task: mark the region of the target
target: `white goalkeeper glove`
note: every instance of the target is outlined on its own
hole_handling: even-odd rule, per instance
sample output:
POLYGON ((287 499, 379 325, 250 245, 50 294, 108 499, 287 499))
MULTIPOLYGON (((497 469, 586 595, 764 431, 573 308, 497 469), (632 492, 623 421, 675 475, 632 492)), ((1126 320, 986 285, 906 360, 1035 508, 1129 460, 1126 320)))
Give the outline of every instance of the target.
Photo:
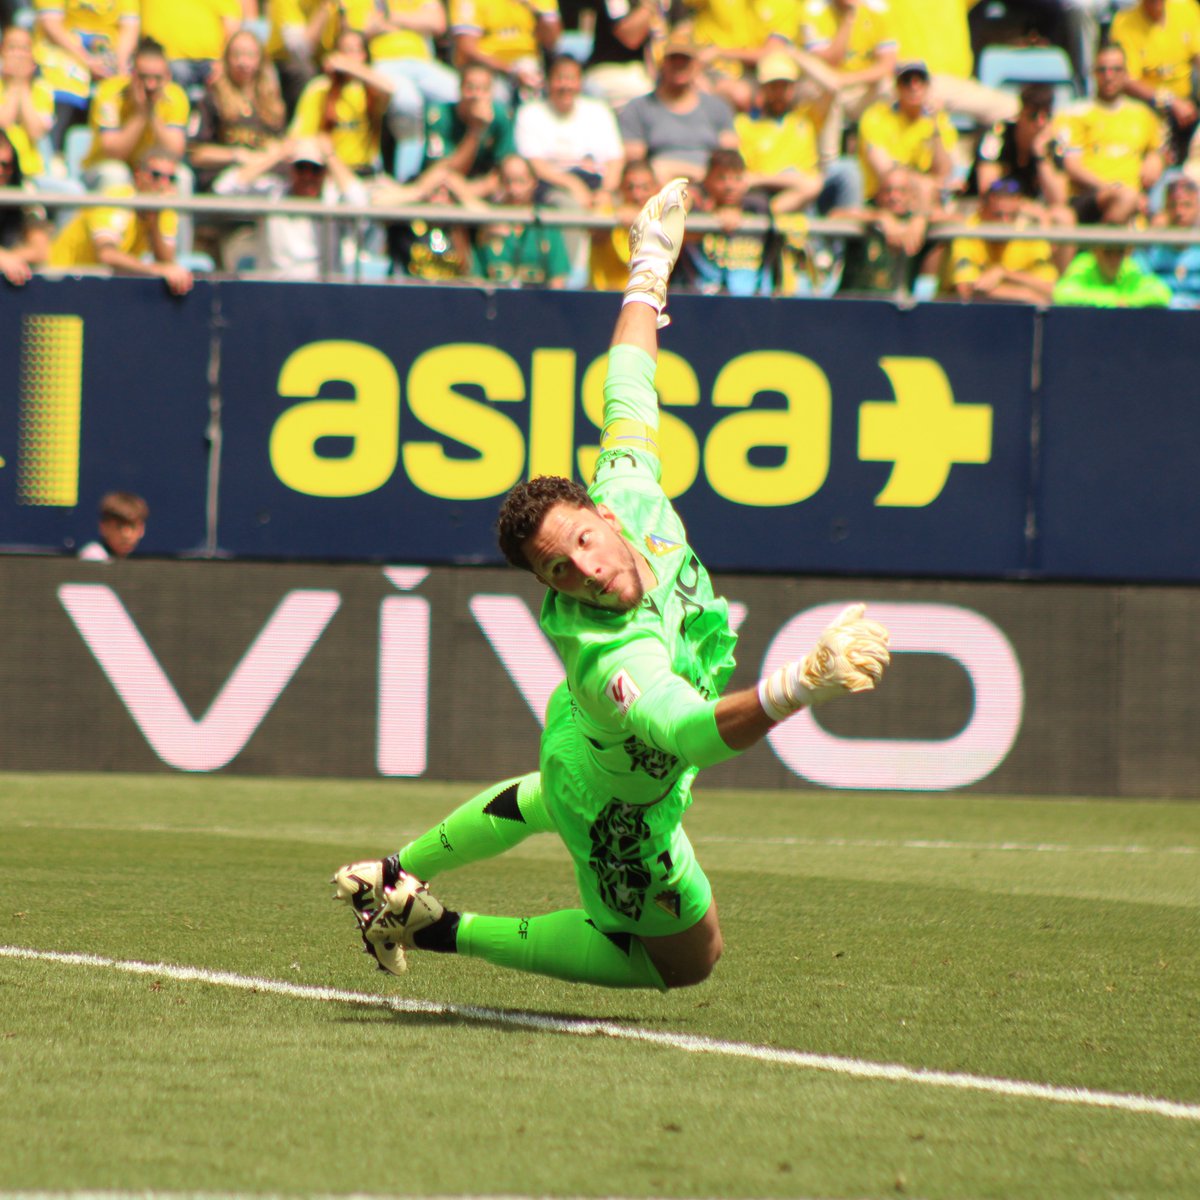
POLYGON ((810 707, 841 695, 874 689, 890 661, 887 630, 880 623, 864 618, 865 604, 855 604, 848 607, 822 633, 815 648, 802 660, 789 662, 759 682, 758 689, 759 701, 767 715, 774 721, 782 721, 804 707, 810 707))

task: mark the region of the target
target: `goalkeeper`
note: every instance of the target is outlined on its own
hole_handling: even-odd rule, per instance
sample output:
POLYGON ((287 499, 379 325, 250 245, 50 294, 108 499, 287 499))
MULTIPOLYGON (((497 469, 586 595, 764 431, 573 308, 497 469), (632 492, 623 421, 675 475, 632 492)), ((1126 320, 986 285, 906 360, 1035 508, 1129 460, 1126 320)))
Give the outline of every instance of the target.
POLYGON ((403 972, 406 949, 462 954, 505 967, 602 986, 668 989, 699 983, 709 976, 723 949, 716 904, 681 823, 698 769, 730 758, 759 741, 774 725, 806 706, 876 686, 888 661, 887 633, 856 605, 844 611, 805 660, 788 664, 752 688, 721 695, 735 667, 727 604, 714 590, 659 482, 655 364, 668 283, 685 231, 686 180, 675 180, 648 202, 630 230, 631 269, 609 356, 601 450, 590 489, 559 477, 538 477, 511 490, 497 521, 500 545, 509 561, 532 572, 548 587, 540 622, 564 662, 567 677, 549 701, 538 772, 493 786, 386 860, 346 865, 334 875, 336 897, 354 906, 366 946, 384 970, 403 972), (448 869, 496 855, 539 832, 557 832, 572 859, 583 907, 531 917, 500 917, 453 911, 433 898, 425 881, 448 869))

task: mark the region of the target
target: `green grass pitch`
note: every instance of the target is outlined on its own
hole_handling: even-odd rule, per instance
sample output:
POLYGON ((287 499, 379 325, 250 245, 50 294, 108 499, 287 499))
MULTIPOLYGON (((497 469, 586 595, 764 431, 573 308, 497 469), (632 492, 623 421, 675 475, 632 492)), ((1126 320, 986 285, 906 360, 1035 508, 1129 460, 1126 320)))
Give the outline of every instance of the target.
MULTIPOLYGON (((1006 799, 970 795, 700 792, 687 824, 721 907, 727 954, 707 985, 669 994, 607 991, 499 971, 483 963, 418 953, 404 979, 382 976, 358 950, 351 915, 330 901, 326 879, 341 862, 390 852, 471 793, 465 785, 182 777, 1 775, 0 789, 0 1192, 698 1197, 1179 1198, 1200 1197, 1200 804, 1006 799), (197 968, 203 978, 17 955, 18 950, 197 968), (612 1023, 629 1037, 577 1036, 540 1027, 530 1017, 612 1023), (1082 1101, 1100 1094, 1176 1102, 1142 1111, 1082 1101), (729 1043, 817 1056, 740 1057, 729 1043), (952 1089, 920 1071, 969 1075, 978 1085, 952 1089), (1046 1086, 1012 1095, 995 1080, 1046 1086), (407 1010, 368 1003, 391 995, 410 1003, 407 1010), (910 1069, 895 1080, 877 1076, 886 1063, 910 1069)), ((441 877, 433 890, 452 907, 520 915, 574 904, 570 868, 553 838, 534 838, 506 856, 441 877)))

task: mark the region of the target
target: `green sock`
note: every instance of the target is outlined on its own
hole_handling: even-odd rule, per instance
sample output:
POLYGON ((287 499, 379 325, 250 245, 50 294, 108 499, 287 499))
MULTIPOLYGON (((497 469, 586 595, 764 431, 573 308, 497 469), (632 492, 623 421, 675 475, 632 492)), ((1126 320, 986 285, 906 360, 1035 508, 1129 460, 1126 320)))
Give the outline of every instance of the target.
POLYGON ((403 870, 425 881, 444 871, 501 854, 535 833, 552 831, 554 827, 542 799, 540 775, 536 772, 496 784, 463 804, 439 824, 405 846, 398 854, 403 870))
POLYGON ((582 910, 565 910, 531 918, 494 917, 467 913, 461 914, 457 935, 457 953, 481 959, 495 965, 569 981, 618 988, 655 988, 662 991, 668 990, 640 940, 630 933, 605 934, 598 930, 582 910))

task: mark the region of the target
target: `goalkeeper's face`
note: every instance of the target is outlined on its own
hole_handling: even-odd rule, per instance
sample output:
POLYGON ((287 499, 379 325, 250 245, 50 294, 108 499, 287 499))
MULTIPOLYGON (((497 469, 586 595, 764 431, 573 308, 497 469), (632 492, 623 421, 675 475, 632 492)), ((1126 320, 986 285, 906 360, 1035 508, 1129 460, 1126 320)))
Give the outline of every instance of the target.
POLYGON ((621 535, 619 518, 602 503, 596 510, 565 503, 556 504, 547 511, 538 530, 524 544, 525 556, 536 576, 555 591, 592 607, 621 612, 629 611, 641 604, 645 590, 638 557, 627 541, 621 535))

